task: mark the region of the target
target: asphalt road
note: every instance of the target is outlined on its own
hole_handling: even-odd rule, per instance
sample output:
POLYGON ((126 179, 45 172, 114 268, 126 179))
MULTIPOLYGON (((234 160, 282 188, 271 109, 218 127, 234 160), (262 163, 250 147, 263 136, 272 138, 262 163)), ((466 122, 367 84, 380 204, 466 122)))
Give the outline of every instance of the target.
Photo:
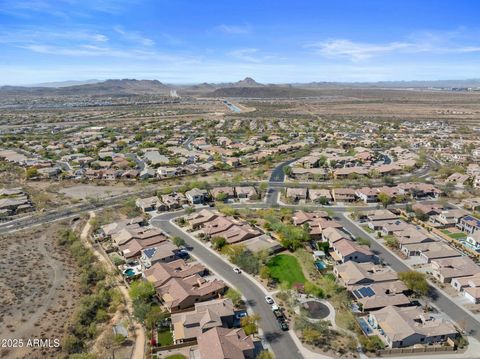
POLYGON ((167 213, 163 214, 151 220, 152 225, 161 229, 172 236, 182 237, 191 248, 192 254, 205 264, 208 268, 217 273, 235 286, 247 299, 248 303, 256 314, 260 315, 261 319, 260 325, 263 330, 265 339, 270 345, 277 359, 287 359, 304 358, 298 351, 296 345, 288 332, 284 332, 280 330, 269 305, 265 301, 265 293, 245 275, 233 272, 232 267, 201 244, 187 234, 170 223, 169 220, 177 217, 183 214, 183 212, 167 213))
MULTIPOLYGON (((454 301, 434 287, 432 287, 431 295, 429 301, 437 307, 441 311, 447 314, 450 318, 458 323, 461 323, 464 330, 477 339, 480 340, 480 321, 471 314, 459 306, 454 301)), ((371 245, 370 249, 397 272, 407 271, 412 270, 406 264, 395 256, 376 241, 373 237, 369 235, 369 239, 371 239, 371 245)), ((343 227, 356 237, 361 237, 365 238, 366 234, 361 230, 349 219, 342 212, 337 212, 336 216, 343 227)))
POLYGON ((70 218, 92 210, 97 210, 118 205, 122 203, 127 198, 135 195, 140 196, 151 195, 151 191, 147 190, 141 190, 143 191, 131 192, 116 196, 102 199, 92 203, 84 203, 42 213, 34 213, 31 215, 19 218, 15 220, 0 223, 0 234, 2 234, 38 225, 70 218))
POLYGON ((283 168, 296 160, 297 159, 292 159, 282 163, 275 168, 274 169, 269 179, 269 187, 268 187, 265 201, 268 205, 273 206, 277 205, 278 200, 280 193, 280 189, 284 187, 285 175, 283 168))

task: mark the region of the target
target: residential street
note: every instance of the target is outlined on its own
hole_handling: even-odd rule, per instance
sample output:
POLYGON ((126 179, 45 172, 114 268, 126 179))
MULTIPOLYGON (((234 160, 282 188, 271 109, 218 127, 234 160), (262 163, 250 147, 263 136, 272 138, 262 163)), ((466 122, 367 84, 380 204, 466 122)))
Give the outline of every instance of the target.
MULTIPOLYGON (((458 323, 462 321, 465 325, 465 330, 471 335, 480 340, 480 322, 471 313, 459 306, 445 294, 438 290, 434 290, 433 296, 430 299, 431 303, 438 307, 438 309, 447 314, 450 318, 458 323)), ((399 272, 411 270, 412 269, 390 251, 377 242, 375 238, 356 225, 341 212, 336 212, 340 223, 351 233, 355 236, 371 239, 371 245, 370 249, 381 258, 384 262, 392 267, 395 271, 399 272)))
POLYGON ((263 330, 265 338, 271 346, 277 358, 293 359, 298 358, 300 359, 304 357, 298 352, 297 347, 291 336, 286 332, 281 331, 275 318, 272 313, 271 308, 265 301, 265 293, 254 283, 246 276, 242 274, 236 274, 228 263, 214 254, 190 236, 168 221, 183 214, 183 210, 178 212, 170 212, 159 215, 150 221, 152 225, 163 230, 172 236, 178 236, 184 239, 189 246, 191 246, 193 254, 197 258, 213 271, 225 278, 228 282, 233 283, 240 292, 248 299, 248 303, 252 308, 262 319, 260 325, 263 330))

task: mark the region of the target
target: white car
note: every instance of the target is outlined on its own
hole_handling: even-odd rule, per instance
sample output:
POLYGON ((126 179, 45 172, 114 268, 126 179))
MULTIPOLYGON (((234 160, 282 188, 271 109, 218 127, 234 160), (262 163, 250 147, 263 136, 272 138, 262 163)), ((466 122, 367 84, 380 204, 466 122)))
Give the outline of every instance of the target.
POLYGON ((275 303, 273 298, 269 296, 265 296, 265 300, 268 304, 273 305, 275 303))
POLYGON ((240 274, 241 272, 241 271, 238 267, 234 267, 233 270, 235 273, 240 274))

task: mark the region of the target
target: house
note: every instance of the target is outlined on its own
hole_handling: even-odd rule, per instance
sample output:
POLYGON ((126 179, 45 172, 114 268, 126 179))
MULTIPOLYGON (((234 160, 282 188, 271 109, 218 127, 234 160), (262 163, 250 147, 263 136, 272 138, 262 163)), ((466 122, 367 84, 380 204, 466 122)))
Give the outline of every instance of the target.
POLYGON ((462 257, 458 257, 439 259, 435 259, 431 261, 432 271, 433 276, 442 283, 450 283, 454 278, 458 278, 471 276, 476 274, 480 272, 479 266, 469 258, 464 256, 460 256, 462 257))
POLYGON ((367 284, 357 284, 348 286, 347 289, 359 305, 363 312, 377 310, 389 305, 402 306, 412 305, 405 293, 409 291, 405 284, 399 280, 389 281, 375 282, 367 284))
POLYGON ((306 200, 308 195, 308 190, 305 188, 287 188, 286 193, 286 198, 293 200, 295 202, 301 201, 302 200, 306 200))
POLYGON ((220 197, 222 200, 226 200, 233 199, 235 196, 235 191, 234 187, 215 187, 217 188, 213 188, 209 191, 213 199, 218 200, 220 197))
POLYGON ((200 303, 195 303, 195 309, 191 311, 171 314, 171 321, 173 329, 173 339, 175 344, 196 340, 201 334, 210 329, 216 327, 220 327, 229 328, 233 327, 235 311, 232 301, 229 299, 218 299, 200 303))
POLYGON ((357 200, 356 193, 354 189, 344 188, 334 188, 336 189, 332 189, 332 195, 334 199, 335 202, 354 202, 357 200))
POLYGON ((144 226, 145 222, 144 218, 140 217, 136 217, 130 219, 114 222, 101 226, 96 235, 99 239, 107 239, 111 238, 111 236, 120 232, 125 228, 130 229, 134 229, 144 226))
POLYGON ((373 188, 366 187, 358 189, 355 191, 355 195, 361 200, 366 203, 373 203, 378 202, 378 191, 373 188))
POLYGON ((253 200, 257 199, 258 196, 254 186, 238 186, 236 188, 235 186, 235 191, 237 198, 242 199, 246 199, 253 200))
POLYGON ((359 263, 353 261, 349 261, 342 264, 338 264, 334 266, 333 272, 339 282, 349 290, 354 290, 353 286, 358 285, 367 285, 375 283, 392 282, 398 281, 398 274, 390 268, 369 262, 359 263))
POLYGON ((333 198, 331 193, 330 190, 326 189, 310 189, 309 192, 309 196, 311 201, 316 202, 321 202, 325 204, 327 204, 333 201, 333 198))
POLYGON ((360 176, 367 176, 369 171, 366 168, 362 167, 341 167, 343 168, 338 168, 334 170, 334 177, 336 178, 343 179, 351 177, 360 176))
POLYGON ((480 287, 468 287, 464 289, 464 295, 471 303, 475 304, 479 304, 480 302, 480 287))
POLYGON ((228 244, 232 244, 240 242, 260 235, 261 233, 260 231, 253 228, 248 224, 244 223, 239 225, 235 224, 231 226, 225 230, 220 232, 216 232, 216 233, 212 238, 216 237, 220 237, 225 239, 228 244))
POLYGON ((142 179, 146 179, 155 177, 156 173, 156 169, 146 166, 145 168, 140 171, 139 178, 142 179))
POLYGON ((123 245, 134 239, 145 240, 158 237, 158 241, 164 241, 168 239, 163 235, 161 231, 155 228, 151 228, 140 226, 132 225, 130 226, 126 226, 111 234, 110 238, 112 239, 113 243, 117 246, 123 245))
POLYGON ((461 174, 457 172, 450 175, 445 181, 447 183, 453 183, 458 187, 463 188, 466 183, 470 178, 471 177, 467 174, 461 174))
POLYGON ((420 227, 413 225, 409 225, 408 227, 402 230, 393 233, 401 249, 404 245, 424 243, 433 242, 439 241, 438 240, 425 231, 420 227))
POLYGON ((118 249, 121 254, 127 261, 132 259, 139 258, 142 254, 142 250, 156 246, 162 245, 166 243, 171 243, 162 235, 156 235, 143 238, 135 237, 128 241, 118 245, 118 249))
POLYGON ((461 218, 460 219, 457 225, 458 228, 463 231, 468 233, 469 234, 473 234, 480 229, 480 220, 470 215, 468 215, 461 218))
POLYGON ((475 251, 480 252, 480 233, 479 231, 475 231, 474 233, 467 236, 463 244, 467 246, 469 248, 475 251))
POLYGON ((373 229, 381 231, 383 235, 391 235, 397 232, 400 232, 405 230, 411 227, 411 224, 407 223, 402 220, 398 219, 397 220, 391 221, 383 221, 371 222, 368 224, 371 229, 373 229))
POLYGON ((161 201, 165 204, 166 208, 166 209, 170 210, 179 208, 183 205, 188 203, 186 197, 181 193, 175 192, 171 192, 173 193, 162 195, 161 196, 161 201))
POLYGON ((418 250, 420 257, 425 263, 429 263, 433 260, 438 259, 460 257, 462 254, 455 249, 451 247, 446 243, 442 242, 433 242, 429 243, 423 243, 416 246, 422 246, 418 250))
POLYGON ((169 163, 171 161, 165 156, 160 154, 159 151, 155 150, 152 150, 145 152, 144 157, 145 161, 149 164, 153 166, 160 165, 165 165, 169 163))
POLYGON ((455 339, 458 334, 453 324, 442 319, 433 317, 414 306, 404 307, 388 306, 377 311, 370 312, 368 319, 369 324, 380 332, 380 338, 391 348, 396 348, 409 347, 418 344, 440 343, 445 342, 448 338, 455 339))
POLYGON ((161 203, 158 197, 156 196, 151 196, 153 197, 142 198, 138 198, 135 203, 137 207, 141 209, 144 213, 153 211, 157 210, 157 209, 161 203))
POLYGON ((255 346, 252 337, 246 335, 243 329, 229 329, 221 327, 215 327, 201 334, 198 338, 198 345, 199 359, 253 359, 255 356, 254 352, 255 346))
POLYGON ((174 261, 165 263, 163 262, 157 262, 143 272, 143 277, 154 285, 155 288, 160 287, 172 278, 186 278, 194 276, 202 276, 206 273, 206 269, 201 263, 186 263, 183 259, 178 259, 174 261))
POLYGON ((158 262, 170 262, 177 259, 177 255, 179 248, 170 241, 164 241, 158 245, 146 248, 141 251, 140 263, 141 263, 143 268, 150 268, 154 264, 158 262))
POLYGON ((293 223, 298 226, 306 223, 310 224, 316 220, 320 218, 325 218, 329 216, 327 212, 323 211, 310 212, 306 212, 300 210, 296 211, 295 211, 292 217, 293 223))
POLYGON ((412 206, 412 208, 415 212, 419 212, 428 216, 432 216, 441 214, 444 209, 441 205, 433 203, 434 204, 421 203, 417 203, 412 206))
POLYGON ((193 230, 197 230, 205 224, 217 218, 219 216, 218 215, 210 210, 206 209, 202 209, 202 210, 196 213, 191 214, 187 219, 188 222, 193 230))
POLYGON ((185 278, 172 278, 164 284, 156 289, 159 298, 170 312, 176 312, 193 307, 195 303, 207 301, 218 297, 224 293, 227 287, 223 281, 216 279, 208 281, 201 277, 196 275, 185 278))
POLYGON ((344 263, 348 261, 353 261, 358 263, 367 262, 372 262, 376 260, 375 255, 366 246, 362 246, 350 240, 346 239, 341 239, 331 244, 333 251, 329 254, 331 254, 332 258, 338 262, 344 263))
POLYGON ((458 222, 459 222, 460 218, 464 217, 467 213, 466 211, 459 209, 454 209, 452 210, 443 210, 440 214, 430 217, 430 221, 438 228, 446 228, 455 227, 458 222))
POLYGON ((452 279, 451 284, 452 287, 459 292, 461 292, 467 287, 480 287, 480 272, 477 273, 473 275, 464 277, 460 277, 452 279))
POLYGON ((348 235, 344 232, 339 229, 333 227, 329 227, 322 231, 322 241, 327 242, 329 242, 330 246, 331 246, 336 242, 342 239, 347 239, 348 235))
POLYGON ((394 221, 398 219, 398 215, 397 215, 390 211, 386 209, 378 209, 376 210, 361 212, 359 215, 359 221, 362 222, 377 222, 390 221, 394 221))
POLYGON ((432 185, 425 183, 420 182, 416 183, 409 182, 411 183, 402 183, 398 185, 399 191, 400 189, 400 194, 410 195, 413 199, 424 199, 429 197, 432 198, 437 198, 441 193, 441 191, 432 185))
POLYGON ((207 200, 208 196, 208 194, 206 190, 195 188, 185 192, 185 196, 190 204, 202 204, 207 200))
POLYGON ((162 178, 167 177, 171 177, 175 176, 179 174, 179 169, 175 167, 171 167, 162 166, 158 167, 156 172, 158 176, 162 178))
POLYGON ((231 227, 237 224, 238 222, 232 219, 222 216, 218 216, 210 221, 206 222, 203 226, 202 230, 205 235, 211 238, 217 236, 218 233, 224 232, 230 228, 231 227))

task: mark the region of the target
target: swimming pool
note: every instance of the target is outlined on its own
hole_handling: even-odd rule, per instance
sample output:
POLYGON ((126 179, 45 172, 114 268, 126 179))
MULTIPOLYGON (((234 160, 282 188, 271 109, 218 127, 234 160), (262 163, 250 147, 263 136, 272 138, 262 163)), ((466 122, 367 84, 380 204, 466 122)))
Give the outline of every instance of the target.
POLYGON ((327 268, 327 266, 323 261, 319 260, 318 260, 316 262, 315 260, 315 265, 318 270, 322 270, 327 268))
POLYGON ((359 318, 358 320, 359 324, 361 327, 363 332, 367 335, 369 335, 373 333, 373 331, 370 326, 365 320, 364 318, 359 318))
POLYGON ((125 275, 129 277, 136 275, 136 273, 134 269, 133 268, 129 268, 124 271, 124 275, 125 275))

